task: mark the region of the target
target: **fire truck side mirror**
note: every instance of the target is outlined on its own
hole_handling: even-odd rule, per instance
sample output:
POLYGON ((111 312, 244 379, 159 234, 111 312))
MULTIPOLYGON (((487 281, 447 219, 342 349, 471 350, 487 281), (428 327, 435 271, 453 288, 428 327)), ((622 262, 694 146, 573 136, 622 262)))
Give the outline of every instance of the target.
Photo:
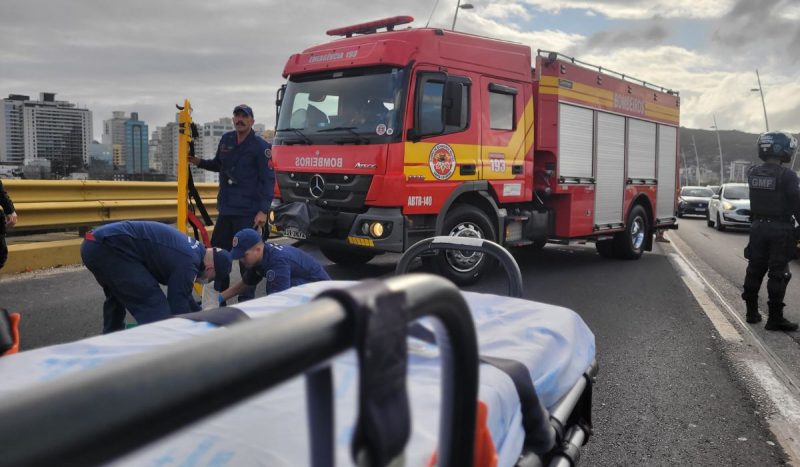
POLYGON ((462 117, 462 108, 464 85, 459 82, 447 81, 445 88, 443 107, 444 126, 460 126, 462 117))

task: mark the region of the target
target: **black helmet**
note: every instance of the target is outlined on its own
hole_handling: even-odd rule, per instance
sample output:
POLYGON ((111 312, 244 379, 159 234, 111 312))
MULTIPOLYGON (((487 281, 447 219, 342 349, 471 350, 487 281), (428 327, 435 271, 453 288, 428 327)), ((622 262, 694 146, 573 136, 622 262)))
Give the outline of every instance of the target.
POLYGON ((759 155, 759 159, 766 160, 770 157, 778 158, 783 162, 790 162, 797 149, 798 143, 795 137, 787 132, 767 132, 760 135, 757 142, 759 155))

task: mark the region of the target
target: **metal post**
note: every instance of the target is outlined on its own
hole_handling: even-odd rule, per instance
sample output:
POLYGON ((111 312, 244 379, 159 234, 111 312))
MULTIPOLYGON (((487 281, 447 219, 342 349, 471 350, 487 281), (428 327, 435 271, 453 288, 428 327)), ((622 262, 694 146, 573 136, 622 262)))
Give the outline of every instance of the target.
POLYGON ((718 142, 719 155, 720 161, 720 185, 724 183, 724 173, 723 156, 721 147, 721 143, 718 126, 716 121, 715 114, 711 114, 713 115, 714 127, 716 134, 718 142))
POLYGON ((460 8, 460 0, 458 0, 451 29, 451 30, 455 30, 455 28, 458 12, 460 8))
POLYGON ((191 123, 191 106, 189 100, 185 99, 184 106, 180 109, 178 121, 179 123, 179 139, 177 169, 177 219, 176 226, 179 231, 186 233, 187 231, 188 175, 188 158, 189 144, 192 138, 191 123))
POLYGON ((758 89, 760 93, 761 97, 763 110, 764 114, 766 129, 767 132, 769 132, 769 127, 767 113, 765 104, 765 100, 763 92, 763 89, 760 80, 760 76, 758 70, 756 69, 757 78, 758 82, 758 89))
POLYGON ((693 146, 696 159, 696 184, 700 186, 700 170, 699 157, 697 149, 694 135, 692 135, 693 146))

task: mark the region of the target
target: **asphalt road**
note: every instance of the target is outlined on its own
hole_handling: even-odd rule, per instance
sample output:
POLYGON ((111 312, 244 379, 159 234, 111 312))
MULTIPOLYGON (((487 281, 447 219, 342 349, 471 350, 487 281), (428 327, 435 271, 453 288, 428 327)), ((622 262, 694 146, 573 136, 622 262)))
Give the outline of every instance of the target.
MULTIPOLYGON (((525 281, 525 298, 570 307, 579 313, 595 333, 600 371, 594 396, 594 433, 581 458, 588 465, 783 465, 785 456, 766 426, 748 386, 741 382, 715 330, 687 289, 671 259, 672 245, 659 245, 639 261, 602 260, 591 246, 547 246, 543 251, 515 250, 525 281)), ((27 349, 70 341, 100 332, 102 293, 88 272, 79 267, 0 281, 0 305, 23 311, 23 347, 27 349)), ((323 262, 333 279, 358 279, 392 275, 397 257, 393 254, 379 257, 358 270, 347 270, 326 262, 312 246, 303 246, 323 262)), ((505 294, 505 276, 499 271, 470 290, 505 294)), ((736 274, 729 258, 720 258, 720 268, 736 274)), ((740 241, 734 233, 728 238, 740 241)))

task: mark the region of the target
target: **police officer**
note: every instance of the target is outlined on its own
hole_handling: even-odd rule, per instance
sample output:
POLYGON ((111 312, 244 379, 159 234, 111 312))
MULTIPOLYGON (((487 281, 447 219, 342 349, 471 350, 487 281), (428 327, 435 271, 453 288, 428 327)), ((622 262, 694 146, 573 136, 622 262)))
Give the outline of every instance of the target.
POLYGON ((3 186, 2 180, 0 180, 0 208, 2 208, 2 212, 0 212, 0 269, 2 269, 6 262, 8 255, 8 249, 6 243, 5 236, 7 228, 13 228, 17 222, 17 215, 13 203, 5 190, 3 186))
POLYGON ((221 249, 205 248, 202 244, 173 228, 157 222, 141 221, 123 221, 102 226, 87 234, 81 248, 81 258, 103 289, 106 297, 103 308, 103 334, 123 329, 126 308, 140 325, 169 318, 174 315, 201 310, 191 294, 194 280, 228 279, 232 262, 229 252, 221 249), (159 284, 167 285, 167 296, 162 292, 159 284))
POLYGON ((790 134, 783 132, 768 132, 761 135, 758 140, 759 157, 765 162, 761 165, 753 167, 748 174, 752 219, 749 242, 745 250, 748 265, 742 295, 747 307, 746 319, 749 324, 762 321, 758 309, 758 295, 764 276, 768 273, 767 283, 769 314, 765 329, 773 331, 795 331, 799 326, 783 318, 784 298, 787 285, 791 278, 788 263, 796 254, 797 241, 792 216, 800 222, 800 192, 797 174, 781 165, 791 160, 797 149, 797 140, 790 134))
MULTIPOLYGON (((236 130, 224 134, 221 138, 214 160, 205 160, 195 157, 190 157, 189 162, 203 169, 220 173, 217 209, 219 213, 211 241, 211 245, 231 251, 233 235, 241 229, 255 227, 265 228, 274 192, 274 183, 275 177, 271 162, 271 145, 252 130, 254 119, 253 109, 243 104, 235 107, 233 111, 233 123, 236 130)), ((254 295, 253 290, 243 289, 238 301, 250 300, 254 295)), ((227 278, 220 282, 221 290, 228 288, 229 282, 227 278)), ((244 268, 240 263, 240 271, 244 273, 244 268)))
POLYGON ((329 275, 311 256, 299 249, 288 245, 276 245, 262 240, 260 235, 254 229, 243 229, 237 233, 233 240, 232 259, 240 259, 240 264, 244 264, 247 269, 243 275, 241 281, 221 293, 220 300, 226 300, 237 294, 242 289, 246 287, 255 287, 262 279, 266 279, 266 293, 270 294, 282 291, 294 286, 317 281, 330 280, 329 275))

